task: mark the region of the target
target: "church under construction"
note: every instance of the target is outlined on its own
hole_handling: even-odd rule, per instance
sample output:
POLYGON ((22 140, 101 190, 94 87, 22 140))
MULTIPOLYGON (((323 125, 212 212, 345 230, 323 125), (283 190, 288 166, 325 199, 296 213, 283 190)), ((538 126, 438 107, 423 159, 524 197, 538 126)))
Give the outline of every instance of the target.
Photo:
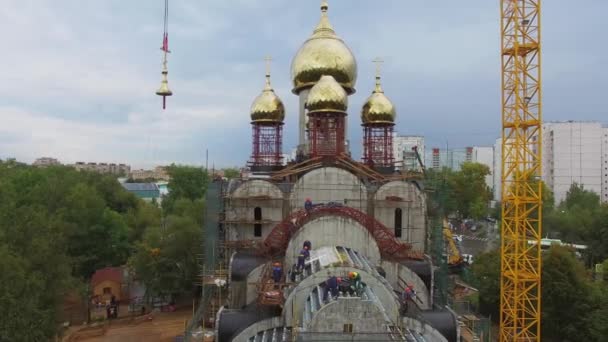
POLYGON ((303 43, 292 62, 291 72, 294 94, 299 97, 298 119, 299 135, 296 159, 284 165, 282 148, 285 106, 272 87, 269 71, 266 76, 266 85, 251 107, 252 151, 248 165, 251 171, 251 177, 212 185, 208 193, 206 269, 203 279, 205 293, 197 317, 215 330, 215 341, 456 341, 459 334, 456 316, 449 310, 433 304, 433 265, 428 253, 430 246, 427 217, 427 203, 422 174, 397 170, 393 158, 393 129, 397 115, 395 107, 385 94, 377 71, 374 89, 362 108, 354 110, 360 114, 363 137, 362 161, 352 160, 347 139, 348 97, 354 95, 357 78, 357 64, 352 52, 334 30, 328 16, 328 3, 322 1, 320 20, 311 37, 303 43), (403 294, 408 287, 416 292, 405 299, 403 294))

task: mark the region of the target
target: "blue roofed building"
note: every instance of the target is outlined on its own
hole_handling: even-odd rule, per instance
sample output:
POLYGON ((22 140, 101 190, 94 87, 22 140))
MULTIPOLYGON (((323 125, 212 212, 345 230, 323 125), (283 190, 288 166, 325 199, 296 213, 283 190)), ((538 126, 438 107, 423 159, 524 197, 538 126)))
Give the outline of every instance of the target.
POLYGON ((153 201, 160 202, 160 190, 157 184, 153 183, 122 183, 122 186, 128 191, 132 193, 138 197, 146 201, 152 202, 153 201))

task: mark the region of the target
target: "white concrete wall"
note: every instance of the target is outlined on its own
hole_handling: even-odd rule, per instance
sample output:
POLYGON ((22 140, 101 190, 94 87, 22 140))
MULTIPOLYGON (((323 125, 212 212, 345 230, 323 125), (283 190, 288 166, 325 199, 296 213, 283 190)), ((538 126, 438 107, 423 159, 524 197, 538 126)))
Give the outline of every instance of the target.
POLYGON ((367 229, 352 219, 334 216, 323 216, 309 222, 300 228, 292 237, 288 245, 285 258, 285 265, 291 265, 297 262, 297 257, 305 240, 311 241, 313 250, 321 247, 332 246, 342 246, 352 248, 367 257, 374 266, 380 262, 380 253, 379 248, 374 238, 367 229))
POLYGON ((403 317, 402 320, 403 326, 409 329, 417 332, 423 335, 427 341, 440 342, 447 342, 447 340, 440 332, 429 325, 421 322, 413 318, 407 317, 403 317))
POLYGON ((274 318, 269 318, 255 323, 251 325, 238 334, 231 342, 249 342, 249 339, 257 334, 262 331, 284 326, 282 319, 279 317, 272 317, 274 318))
POLYGON ((262 224, 262 237, 254 237, 254 223, 230 223, 226 224, 228 240, 238 240, 261 239, 265 238, 278 222, 282 221, 283 217, 283 192, 275 185, 267 181, 258 179, 249 181, 242 183, 230 196, 230 200, 226 209, 226 221, 246 221, 250 222, 254 220, 254 211, 256 207, 260 207, 262 211, 262 220, 268 220, 273 223, 262 224), (250 199, 257 196, 270 198, 270 200, 266 199, 250 199))
POLYGON ((400 240, 411 243, 415 250, 424 251, 425 247, 426 231, 426 214, 425 195, 412 183, 400 181, 394 181, 383 185, 377 191, 375 195, 374 214, 375 218, 394 233, 395 223, 395 210, 400 207, 402 211, 402 236, 400 240), (387 201, 386 198, 390 196, 394 196, 404 199, 401 201, 387 201))
POLYGON ((247 277, 247 285, 246 300, 246 304, 250 304, 256 301, 258 297, 257 288, 256 283, 261 282, 262 274, 265 265, 263 264, 251 271, 247 277))
POLYGON ((377 302, 369 300, 362 300, 359 298, 347 298, 341 297, 335 301, 324 306, 317 312, 312 317, 309 327, 309 331, 320 332, 330 332, 334 333, 342 331, 345 324, 353 324, 353 333, 385 333, 387 322, 382 313, 382 309, 377 302))
POLYGON ((343 169, 332 167, 325 167, 310 171, 301 177, 294 185, 291 196, 291 207, 292 211, 302 209, 306 198, 310 198, 313 203, 325 203, 331 201, 341 203, 350 207, 356 208, 364 212, 367 212, 367 190, 360 180, 353 174, 343 169))
POLYGON ((289 293, 283 309, 283 315, 285 322, 288 326, 295 324, 294 319, 301 323, 305 302, 313 287, 324 282, 329 278, 329 274, 334 275, 347 275, 351 270, 360 273, 363 282, 371 289, 378 299, 390 319, 397 321, 399 314, 399 306, 398 297, 391 291, 378 279, 373 275, 364 270, 348 267, 332 267, 322 270, 306 278, 298 284, 296 288, 289 293))
POLYGON ((381 266, 386 271, 386 278, 394 289, 398 291, 403 291, 402 285, 399 281, 399 277, 408 284, 412 284, 413 285, 418 297, 423 303, 418 302, 420 308, 424 310, 431 309, 431 304, 432 306, 430 291, 419 276, 404 265, 388 261, 382 261, 381 266))

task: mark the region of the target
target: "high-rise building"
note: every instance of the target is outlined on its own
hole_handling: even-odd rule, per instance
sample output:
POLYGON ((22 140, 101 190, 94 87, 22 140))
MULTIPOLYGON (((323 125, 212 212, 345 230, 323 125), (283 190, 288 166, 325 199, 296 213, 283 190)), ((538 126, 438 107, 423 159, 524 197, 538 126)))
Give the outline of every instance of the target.
POLYGON ((55 165, 61 165, 61 164, 57 159, 48 157, 42 157, 37 159, 31 164, 34 166, 41 167, 45 167, 55 165))
MULTIPOLYGON (((425 152, 424 141, 424 136, 406 135, 399 135, 394 132, 393 145, 393 153, 396 166, 398 169, 411 170, 421 170, 413 148, 416 146, 422 160, 424 161, 425 152)), ((426 164, 425 167, 429 167, 426 164)))
POLYGON ((501 201, 502 181, 501 179, 502 175, 502 138, 498 138, 495 143, 493 149, 493 168, 492 172, 493 180, 493 187, 492 187, 494 195, 493 199, 496 201, 501 201))
MULTIPOLYGON (((606 139, 606 128, 597 122, 566 121, 568 122, 548 122, 543 125, 543 164, 542 177, 548 187, 553 191, 556 203, 560 202, 565 199, 567 193, 573 183, 577 183, 583 185, 585 189, 596 192, 600 196, 606 192, 602 183, 606 181, 605 158, 606 149, 602 152, 606 139)), ((602 200, 606 200, 605 196, 602 200)))
POLYGON ((462 163, 467 162, 473 162, 473 147, 465 147, 467 148, 446 149, 434 148, 432 149, 431 158, 430 164, 432 168, 441 168, 445 167, 454 170, 459 170, 462 163))
POLYGON ((129 175, 131 171, 131 166, 124 164, 107 163, 103 163, 87 162, 89 163, 81 162, 77 162, 71 166, 80 171, 82 170, 96 172, 104 174, 129 175))
POLYGON ((490 146, 476 146, 472 148, 470 161, 476 163, 482 164, 487 166, 490 170, 490 174, 486 178, 486 183, 490 189, 494 189, 494 153, 494 147, 490 146))

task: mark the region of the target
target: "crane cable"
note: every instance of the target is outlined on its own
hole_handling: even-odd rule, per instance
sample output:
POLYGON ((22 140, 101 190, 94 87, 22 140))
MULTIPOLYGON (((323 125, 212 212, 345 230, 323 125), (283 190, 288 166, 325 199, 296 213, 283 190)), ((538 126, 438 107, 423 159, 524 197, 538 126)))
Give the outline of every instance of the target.
POLYGON ((166 53, 170 52, 168 48, 168 0, 165 0, 164 17, 163 41, 163 45, 161 49, 163 51, 166 53))

